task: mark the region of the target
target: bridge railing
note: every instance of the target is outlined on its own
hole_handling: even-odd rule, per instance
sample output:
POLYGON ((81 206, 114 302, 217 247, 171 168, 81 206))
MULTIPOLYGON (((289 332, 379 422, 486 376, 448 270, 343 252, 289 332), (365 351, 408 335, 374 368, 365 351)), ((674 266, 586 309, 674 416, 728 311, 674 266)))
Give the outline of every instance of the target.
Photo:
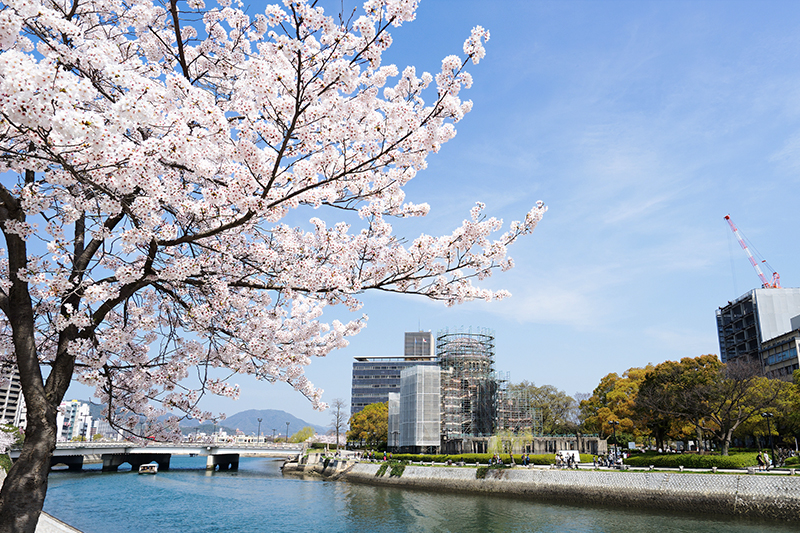
POLYGON ((208 446, 243 449, 265 449, 288 450, 296 450, 305 448, 304 444, 292 443, 248 443, 226 442, 221 441, 217 442, 181 442, 177 443, 153 442, 137 443, 129 441, 101 442, 80 442, 66 441, 68 442, 57 442, 57 449, 68 449, 89 448, 96 449, 125 447, 180 448, 195 448, 208 446))

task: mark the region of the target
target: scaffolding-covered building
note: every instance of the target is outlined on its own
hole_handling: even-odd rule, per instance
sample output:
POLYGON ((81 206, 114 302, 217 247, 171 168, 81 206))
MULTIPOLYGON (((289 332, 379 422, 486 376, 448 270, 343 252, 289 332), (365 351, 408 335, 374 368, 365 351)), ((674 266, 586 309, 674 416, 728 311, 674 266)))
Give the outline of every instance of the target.
POLYGON ((531 436, 543 436, 543 420, 541 410, 532 406, 528 388, 509 388, 510 379, 507 374, 505 379, 499 382, 497 406, 497 415, 495 427, 497 432, 510 432, 516 435, 527 433, 531 436))
POLYGON ((437 333, 436 352, 441 372, 441 416, 442 430, 441 439, 442 453, 457 453, 484 452, 486 448, 486 441, 493 433, 496 413, 497 383, 494 368, 494 334, 490 329, 481 328, 476 330, 456 331, 452 332, 446 329, 437 333))
POLYGON ((438 367, 426 366, 419 366, 404 369, 401 374, 399 417, 399 450, 406 453, 434 453, 439 449, 441 428, 440 405, 440 371, 438 367))

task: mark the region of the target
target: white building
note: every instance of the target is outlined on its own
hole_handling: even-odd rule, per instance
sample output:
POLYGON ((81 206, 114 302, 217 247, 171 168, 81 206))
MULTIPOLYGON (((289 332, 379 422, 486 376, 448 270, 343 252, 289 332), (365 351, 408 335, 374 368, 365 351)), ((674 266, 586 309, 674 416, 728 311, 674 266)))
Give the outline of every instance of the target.
POLYGON ((398 445, 401 450, 413 453, 425 453, 439 447, 440 443, 441 424, 440 407, 441 397, 440 393, 441 387, 440 369, 435 366, 418 366, 405 369, 401 372, 401 381, 398 405, 396 418, 399 418, 399 440, 398 445))
POLYGON ((14 366, 0 368, 0 424, 7 425, 12 425, 24 430, 26 426, 26 410, 24 398, 22 391, 18 369, 14 366))
POLYGON ((72 400, 68 402, 62 402, 59 407, 59 412, 57 416, 57 425, 59 432, 57 439, 60 441, 68 441, 81 436, 87 440, 91 439, 92 431, 92 418, 90 414, 90 405, 76 400, 72 400))

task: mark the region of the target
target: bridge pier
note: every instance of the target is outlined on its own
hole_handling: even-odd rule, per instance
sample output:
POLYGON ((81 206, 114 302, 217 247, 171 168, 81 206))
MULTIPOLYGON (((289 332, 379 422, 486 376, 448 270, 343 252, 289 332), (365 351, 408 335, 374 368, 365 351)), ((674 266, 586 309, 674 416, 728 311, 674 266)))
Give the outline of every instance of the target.
POLYGON ((70 471, 81 471, 83 466, 84 457, 81 455, 74 456, 55 456, 51 458, 50 465, 51 470, 55 466, 59 464, 63 464, 67 466, 70 471))
POLYGON ((238 470, 239 462, 239 454, 219 454, 217 455, 209 455, 207 458, 206 470, 216 470, 218 465, 220 471, 231 470, 238 470))
POLYGON ((152 462, 157 462, 160 471, 169 470, 171 454, 164 454, 153 453, 149 454, 103 454, 102 459, 103 463, 102 472, 117 472, 119 468, 122 464, 127 463, 131 465, 132 470, 137 471, 139 466, 152 462))

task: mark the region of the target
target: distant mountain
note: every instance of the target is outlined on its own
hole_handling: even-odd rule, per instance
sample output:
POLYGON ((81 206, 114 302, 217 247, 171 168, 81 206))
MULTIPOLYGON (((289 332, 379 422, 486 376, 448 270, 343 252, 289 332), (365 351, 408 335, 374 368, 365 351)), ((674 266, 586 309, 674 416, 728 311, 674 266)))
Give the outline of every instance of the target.
MULTIPOLYGON (((218 427, 227 428, 229 433, 234 433, 237 429, 247 434, 257 434, 259 426, 258 418, 262 419, 260 426, 262 435, 272 435, 275 428, 275 435, 286 436, 286 423, 289 422, 289 435, 293 434, 307 426, 313 427, 318 434, 325 434, 329 431, 330 427, 312 424, 298 418, 291 414, 281 410, 266 409, 264 410, 249 410, 237 413, 228 417, 220 423, 218 427)), ((187 421, 180 426, 192 429, 198 425, 197 421, 187 421)), ((205 422, 201 427, 209 425, 205 422)))
MULTIPOLYGON (((246 434, 256 434, 259 426, 258 418, 262 418, 261 427, 261 434, 272 436, 274 428, 276 436, 286 436, 286 422, 290 423, 288 434, 292 435, 306 426, 312 426, 318 434, 325 434, 332 429, 328 426, 321 426, 309 423, 282 410, 264 409, 266 410, 249 410, 237 413, 228 417, 215 426, 210 422, 205 422, 201 425, 195 420, 186 420, 180 423, 184 434, 193 433, 199 424, 199 432, 210 434, 216 429, 225 431, 229 434, 235 434, 237 429, 246 434)), ((86 401, 90 406, 90 413, 94 420, 100 418, 103 405, 86 401)))

